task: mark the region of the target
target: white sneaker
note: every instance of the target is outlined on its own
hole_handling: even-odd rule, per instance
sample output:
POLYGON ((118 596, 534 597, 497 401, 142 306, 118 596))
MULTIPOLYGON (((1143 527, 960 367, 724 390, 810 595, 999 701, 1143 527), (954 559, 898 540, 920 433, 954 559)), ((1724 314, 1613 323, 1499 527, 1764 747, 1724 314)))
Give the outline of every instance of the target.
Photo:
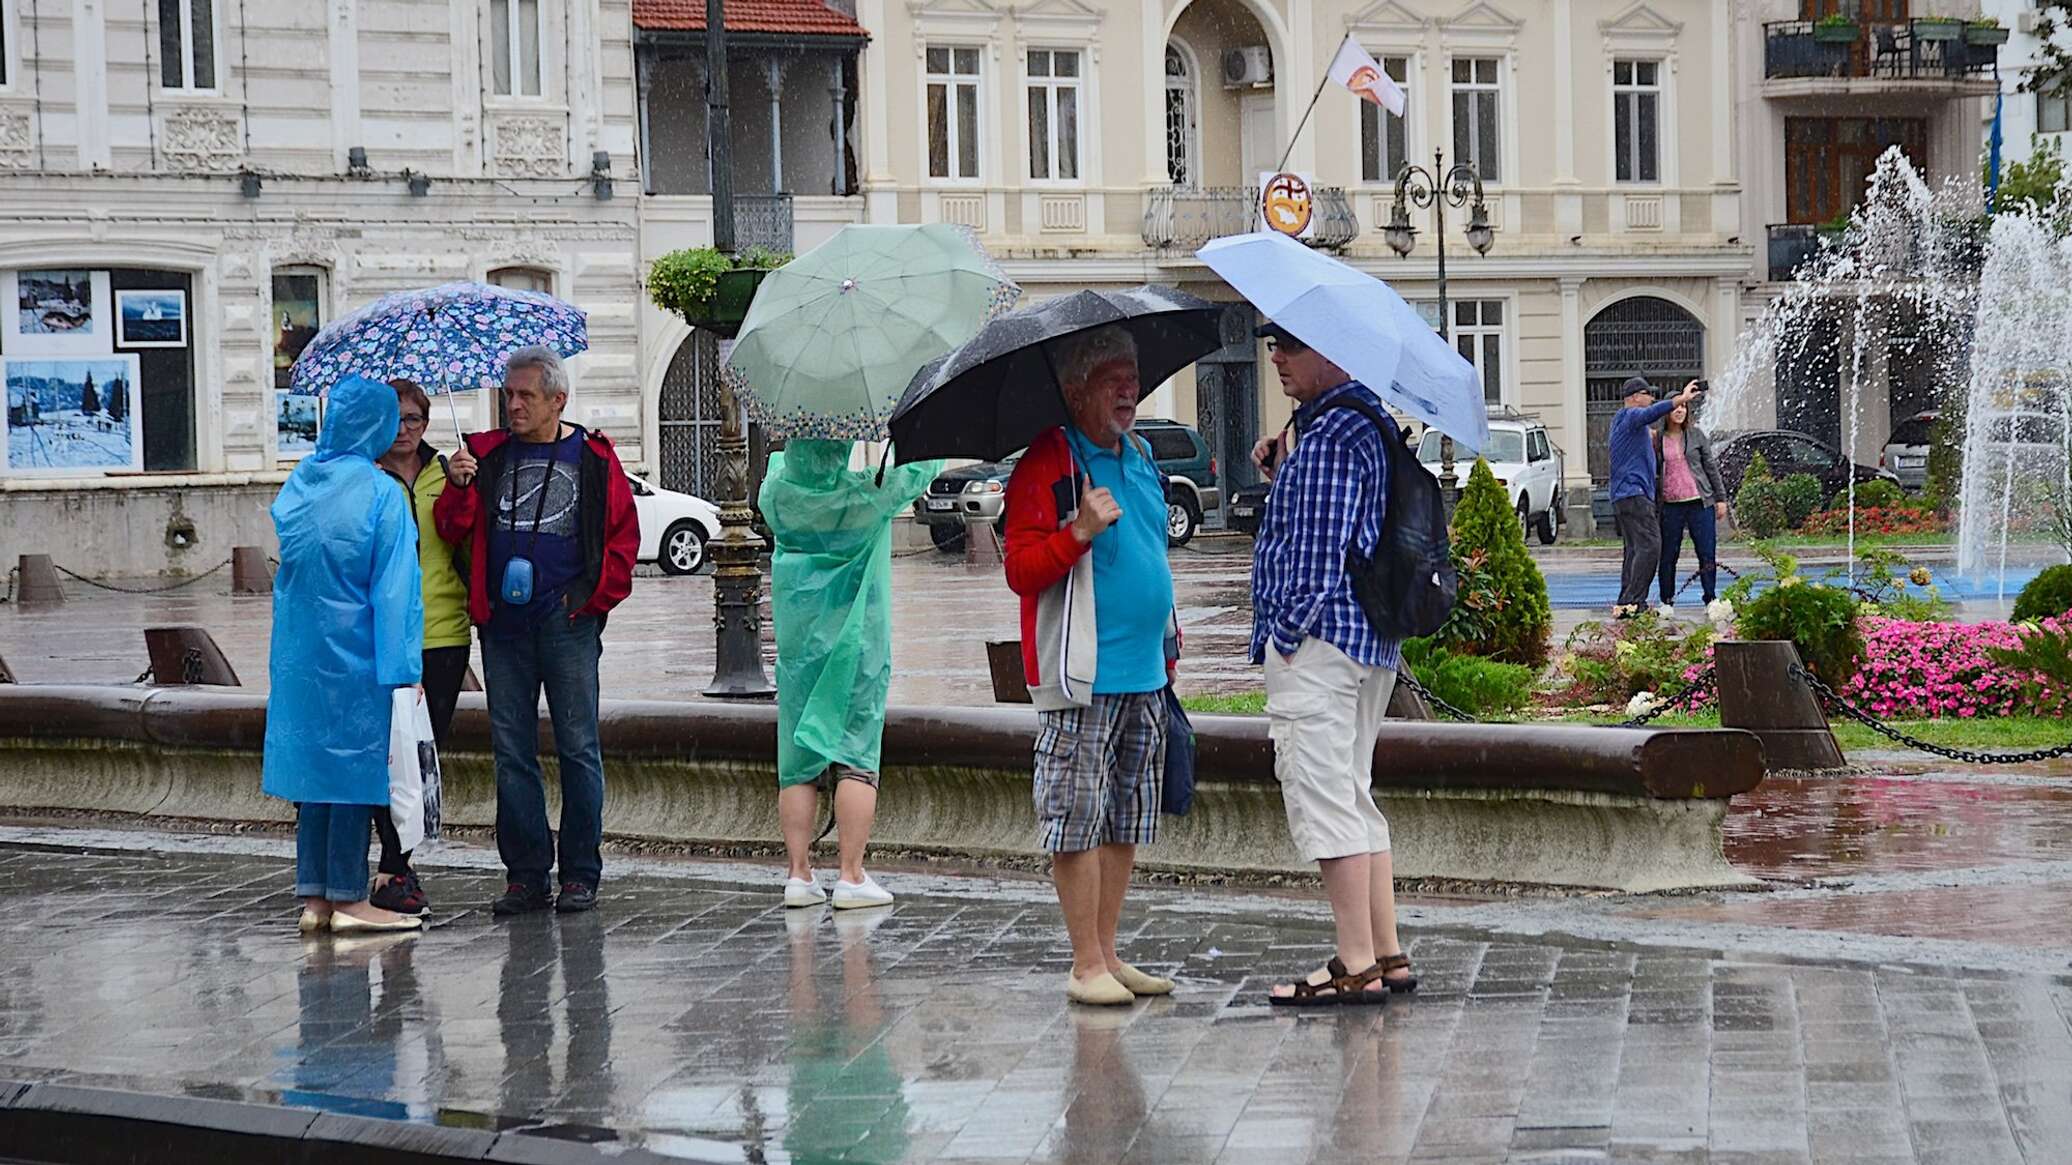
POLYGON ((837 909, 850 909, 884 906, 893 904, 894 896, 879 885, 866 873, 861 883, 852 883, 839 879, 835 882, 831 904, 837 909))
POLYGON ((787 908, 802 908, 820 905, 827 901, 827 895, 818 886, 814 879, 786 878, 784 894, 784 903, 787 908))
POLYGON ((1659 605, 1656 612, 1659 618, 1666 620, 1675 618, 1676 608, 1672 605, 1667 603, 1659 605))

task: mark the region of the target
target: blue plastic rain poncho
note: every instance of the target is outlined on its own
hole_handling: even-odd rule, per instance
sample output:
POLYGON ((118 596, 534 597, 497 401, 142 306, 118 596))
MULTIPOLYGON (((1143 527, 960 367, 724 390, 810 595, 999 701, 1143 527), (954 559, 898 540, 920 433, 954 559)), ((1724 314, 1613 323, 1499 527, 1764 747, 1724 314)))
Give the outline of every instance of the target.
POLYGON ((937 461, 892 467, 879 485, 876 470, 850 470, 851 442, 797 439, 772 457, 759 497, 761 511, 774 536, 771 573, 779 707, 778 771, 780 787, 812 782, 833 763, 877 773, 891 666, 890 524, 894 516, 921 495, 943 466, 937 461))
POLYGON ((416 535, 405 492, 373 462, 395 440, 399 422, 398 396, 389 385, 355 376, 333 386, 315 452, 298 464, 271 508, 279 543, 280 568, 275 580, 263 789, 269 795, 297 802, 378 805, 389 802, 387 761, 392 689, 420 681, 423 623, 416 535))

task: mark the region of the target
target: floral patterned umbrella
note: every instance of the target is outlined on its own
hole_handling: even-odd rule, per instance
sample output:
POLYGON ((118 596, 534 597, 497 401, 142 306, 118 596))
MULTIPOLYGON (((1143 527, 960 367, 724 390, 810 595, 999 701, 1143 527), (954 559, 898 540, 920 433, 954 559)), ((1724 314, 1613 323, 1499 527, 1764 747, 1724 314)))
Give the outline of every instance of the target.
POLYGON ((553 296, 474 282, 459 282, 387 295, 328 325, 313 338, 292 366, 291 392, 320 395, 349 374, 382 380, 405 377, 419 383, 429 395, 500 386, 508 354, 522 346, 545 345, 567 358, 587 349, 586 314, 553 296))

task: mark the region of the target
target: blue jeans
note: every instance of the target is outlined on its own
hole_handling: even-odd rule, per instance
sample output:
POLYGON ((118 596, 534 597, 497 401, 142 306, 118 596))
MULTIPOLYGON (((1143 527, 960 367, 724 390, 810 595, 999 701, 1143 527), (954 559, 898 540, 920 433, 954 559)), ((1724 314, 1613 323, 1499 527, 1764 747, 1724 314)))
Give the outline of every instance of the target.
POLYGON ((1717 596, 1716 519, 1713 507, 1702 501, 1663 503, 1660 508, 1661 550, 1659 585, 1663 604, 1673 604, 1678 585, 1677 567, 1685 531, 1689 532, 1698 560, 1704 602, 1711 603, 1717 596))
POLYGON ((567 618, 554 613, 527 632, 511 637, 483 634, 481 643, 497 785, 496 840, 509 882, 550 892, 557 848, 548 824, 543 771, 538 758, 537 712, 541 690, 545 689, 559 764, 562 799, 558 852, 560 882, 577 882, 594 889, 601 879, 601 843, 604 785, 598 727, 601 624, 595 617, 567 618))
POLYGON ((295 895, 302 898, 321 897, 333 902, 352 903, 368 897, 368 829, 373 813, 387 814, 387 806, 303 803, 298 806, 295 895))

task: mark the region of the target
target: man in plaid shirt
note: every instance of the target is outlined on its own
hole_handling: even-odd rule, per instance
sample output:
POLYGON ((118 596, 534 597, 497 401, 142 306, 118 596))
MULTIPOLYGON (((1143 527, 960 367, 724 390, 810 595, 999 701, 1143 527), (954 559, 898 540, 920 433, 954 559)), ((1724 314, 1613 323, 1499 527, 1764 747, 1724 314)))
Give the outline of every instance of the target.
POLYGON ((1253 457, 1274 488, 1254 547, 1252 661, 1265 664, 1268 717, 1291 835, 1303 860, 1318 862, 1334 914, 1337 954, 1323 970, 1273 989, 1271 1003, 1298 1006, 1385 1003, 1390 991, 1408 992, 1416 986, 1396 930, 1389 829, 1370 788, 1375 745, 1400 665, 1400 644, 1376 634, 1354 596, 1346 567, 1349 551, 1370 558, 1378 549, 1386 516, 1388 460, 1384 442, 1401 440, 1379 397, 1289 331, 1269 323, 1257 333, 1269 339, 1283 391, 1298 404, 1292 423, 1300 438, 1290 453, 1285 433, 1259 442, 1253 457), (1337 405, 1360 400, 1383 418, 1386 433, 1359 410, 1337 405))

